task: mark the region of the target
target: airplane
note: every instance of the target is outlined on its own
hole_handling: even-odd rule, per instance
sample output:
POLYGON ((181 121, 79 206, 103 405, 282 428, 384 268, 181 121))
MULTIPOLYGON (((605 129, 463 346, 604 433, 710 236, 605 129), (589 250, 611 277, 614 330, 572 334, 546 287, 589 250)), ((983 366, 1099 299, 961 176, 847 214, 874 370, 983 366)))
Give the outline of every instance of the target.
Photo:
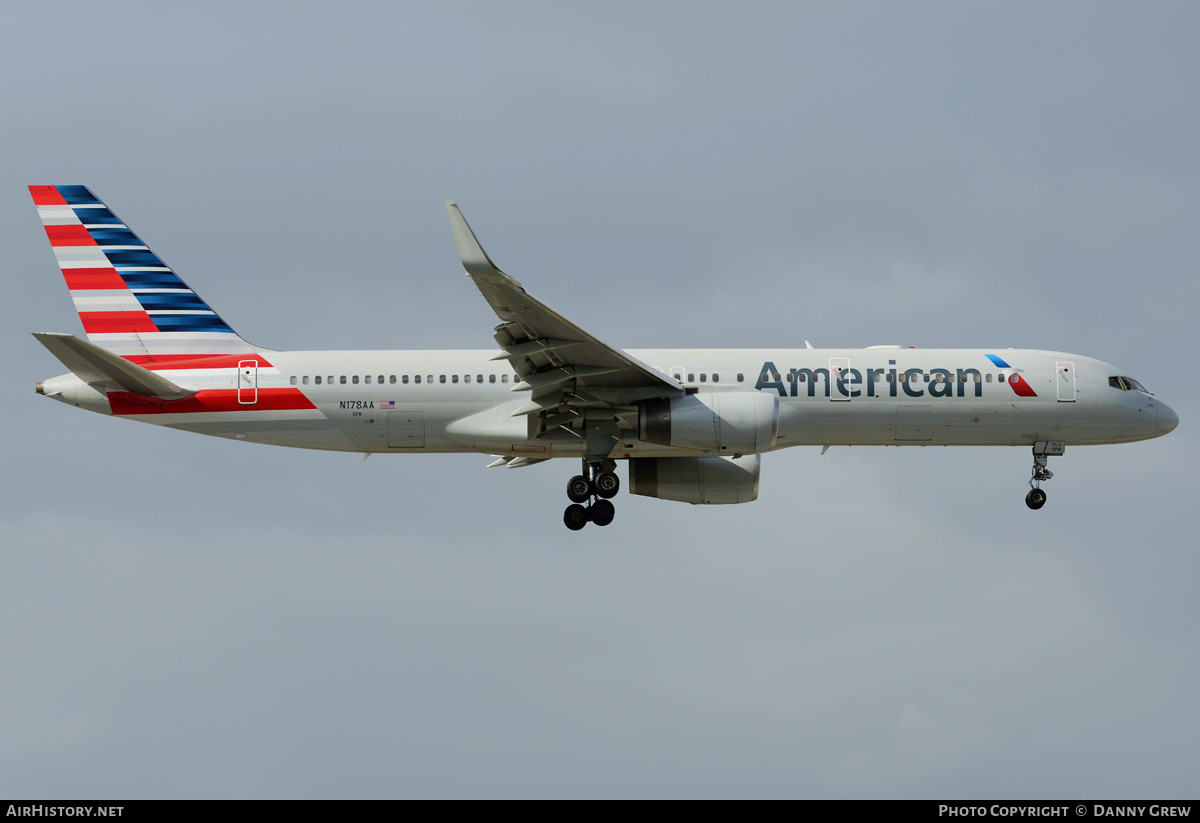
POLYGON ((88 339, 61 333, 33 334, 69 371, 36 384, 37 394, 101 414, 247 442, 359 453, 482 453, 496 457, 489 467, 519 468, 557 458, 579 459, 581 471, 569 478, 564 522, 571 530, 611 524, 620 483, 616 461, 626 460, 630 493, 693 504, 739 504, 757 499, 762 454, 795 446, 953 446, 1020 446, 1032 449, 1034 461, 1025 502, 1034 511, 1045 505, 1049 457, 1065 455, 1066 446, 1132 442, 1163 436, 1178 426, 1178 415, 1137 381, 1110 364, 1077 354, 1025 349, 919 349, 894 345, 847 348, 708 349, 629 350, 610 346, 536 299, 491 261, 454 202, 444 201, 461 264, 499 319, 494 329, 495 350, 277 351, 248 343, 86 187, 43 185, 29 188, 88 339))

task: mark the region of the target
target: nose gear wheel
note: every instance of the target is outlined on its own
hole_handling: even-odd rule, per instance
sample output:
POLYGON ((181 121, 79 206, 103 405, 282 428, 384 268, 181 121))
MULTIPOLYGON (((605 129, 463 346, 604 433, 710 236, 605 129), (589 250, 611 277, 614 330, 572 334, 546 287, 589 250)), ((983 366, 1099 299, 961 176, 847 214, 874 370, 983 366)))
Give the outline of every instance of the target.
POLYGON ((1025 499, 1026 505, 1032 510, 1039 510, 1045 505, 1047 498, 1046 492, 1039 487, 1041 483, 1052 478, 1053 474, 1047 467, 1048 457, 1045 453, 1038 453, 1035 446, 1034 453, 1034 462, 1029 483, 1031 488, 1025 499))

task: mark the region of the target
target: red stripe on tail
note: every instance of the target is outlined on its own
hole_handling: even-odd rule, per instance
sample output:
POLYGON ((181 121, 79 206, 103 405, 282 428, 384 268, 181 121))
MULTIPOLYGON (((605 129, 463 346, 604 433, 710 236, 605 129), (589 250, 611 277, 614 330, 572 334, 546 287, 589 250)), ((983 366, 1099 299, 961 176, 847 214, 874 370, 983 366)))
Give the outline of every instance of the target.
POLYGON ((28 187, 36 206, 49 205, 66 205, 66 201, 54 186, 36 186, 32 185, 28 187))
POLYGON ((114 268, 80 268, 76 269, 63 269, 63 275, 69 290, 82 290, 103 289, 107 290, 128 289, 127 285, 114 268))
POLYGON ((88 334, 99 333, 121 333, 158 332, 157 328, 148 314, 143 311, 109 311, 105 312, 78 312, 84 328, 88 334))
POLYGON ((60 247, 65 246, 79 246, 96 245, 88 230, 81 225, 50 225, 44 227, 52 246, 60 247))

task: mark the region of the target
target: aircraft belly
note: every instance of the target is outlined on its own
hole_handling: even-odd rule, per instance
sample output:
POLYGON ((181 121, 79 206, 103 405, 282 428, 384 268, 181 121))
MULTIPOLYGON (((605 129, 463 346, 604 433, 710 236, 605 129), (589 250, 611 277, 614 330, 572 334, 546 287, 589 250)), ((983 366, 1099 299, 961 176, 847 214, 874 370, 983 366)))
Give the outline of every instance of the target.
POLYGON ((1038 440, 1055 439, 1077 444, 1114 442, 1110 427, 1069 417, 1057 404, 990 404, 956 399, 944 402, 896 402, 881 398, 834 404, 819 399, 788 403, 793 411, 781 422, 779 446, 815 445, 1030 445, 1038 440))

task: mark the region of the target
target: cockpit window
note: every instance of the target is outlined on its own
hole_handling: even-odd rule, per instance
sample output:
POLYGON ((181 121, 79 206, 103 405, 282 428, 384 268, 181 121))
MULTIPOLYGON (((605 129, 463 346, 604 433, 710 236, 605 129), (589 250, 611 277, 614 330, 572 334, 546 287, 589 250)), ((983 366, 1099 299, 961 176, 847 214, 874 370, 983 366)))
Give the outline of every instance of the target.
POLYGON ((1141 384, 1137 381, 1129 377, 1123 376, 1113 376, 1109 378, 1109 387, 1117 388, 1125 391, 1136 390, 1149 394, 1148 390, 1141 384))

